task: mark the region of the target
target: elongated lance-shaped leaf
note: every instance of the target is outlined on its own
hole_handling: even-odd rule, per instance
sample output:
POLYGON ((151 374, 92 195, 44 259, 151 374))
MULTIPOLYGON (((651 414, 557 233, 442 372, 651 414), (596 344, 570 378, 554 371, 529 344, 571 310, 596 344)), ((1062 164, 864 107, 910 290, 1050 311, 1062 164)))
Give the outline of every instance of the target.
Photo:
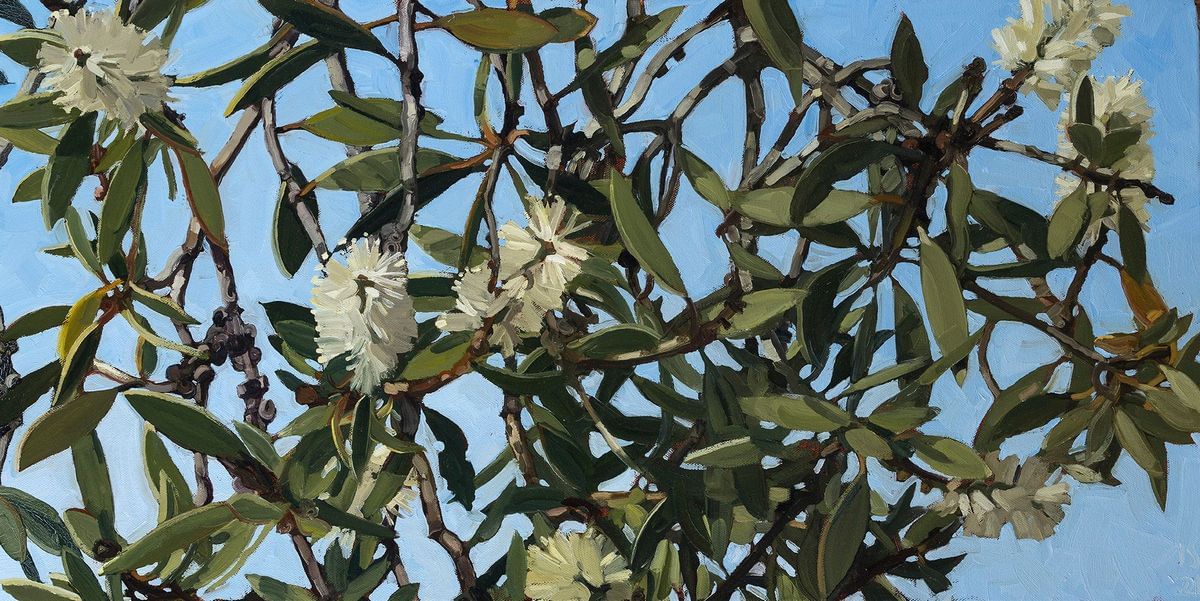
POLYGON ((633 194, 632 184, 628 177, 614 172, 609 179, 608 194, 617 228, 628 252, 634 256, 645 270, 652 274, 660 285, 671 292, 686 297, 688 294, 678 268, 665 246, 638 203, 633 194))
POLYGON ((919 259, 922 285, 928 319, 936 341, 943 354, 949 353, 960 346, 970 335, 968 327, 965 302, 955 268, 946 254, 938 244, 928 237, 922 228, 919 232, 920 240, 920 255, 919 259))

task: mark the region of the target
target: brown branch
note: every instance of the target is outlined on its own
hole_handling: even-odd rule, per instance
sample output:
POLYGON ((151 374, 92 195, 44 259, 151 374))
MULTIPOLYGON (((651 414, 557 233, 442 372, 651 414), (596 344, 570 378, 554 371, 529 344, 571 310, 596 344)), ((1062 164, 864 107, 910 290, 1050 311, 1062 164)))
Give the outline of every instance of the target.
POLYGON ((418 51, 414 33, 415 0, 396 0, 399 51, 395 61, 400 72, 403 105, 402 120, 403 135, 398 146, 400 166, 401 204, 396 220, 386 228, 385 243, 389 250, 402 252, 407 249, 408 233, 414 220, 418 193, 417 184, 416 156, 420 131, 419 123, 422 110, 420 103, 422 75, 418 65, 418 51))
POLYGON ((437 487, 430 463, 424 453, 415 453, 412 459, 413 469, 417 477, 419 496, 428 527, 428 537, 439 544, 449 554, 454 565, 457 578, 462 592, 467 595, 476 582, 476 572, 469 555, 469 550, 463 540, 445 525, 437 492, 437 487))
POLYGON ((294 547, 300 559, 306 575, 321 600, 325 601, 334 598, 335 592, 324 577, 320 564, 314 554, 311 544, 305 536, 294 530, 289 534, 294 547))
POLYGON ((302 197, 300 183, 296 181, 294 174, 296 167, 285 156, 276 128, 275 101, 272 96, 261 100, 260 106, 266 150, 279 177, 282 185, 286 187, 287 204, 295 212, 311 243, 318 260, 324 263, 328 254, 328 248, 318 220, 306 198, 302 197))
POLYGON ((972 292, 982 299, 1011 315, 1019 321, 1036 329, 1055 339, 1065 349, 1087 360, 1101 364, 1107 363, 1107 359, 1079 342, 1058 328, 1050 325, 1023 311, 1011 305, 1001 297, 984 288, 972 280, 963 280, 963 289, 972 292))

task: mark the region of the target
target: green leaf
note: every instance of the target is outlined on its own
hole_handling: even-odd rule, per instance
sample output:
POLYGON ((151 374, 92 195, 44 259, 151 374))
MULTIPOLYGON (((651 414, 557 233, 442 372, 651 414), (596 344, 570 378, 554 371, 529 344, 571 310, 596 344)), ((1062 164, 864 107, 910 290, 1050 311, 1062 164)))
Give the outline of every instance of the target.
POLYGON ((802 226, 812 228, 844 222, 858 215, 876 203, 871 195, 862 192, 846 190, 834 189, 815 207, 806 214, 801 222, 802 226))
POLYGON ((15 147, 21 150, 35 154, 48 155, 52 154, 59 141, 37 129, 22 129, 0 128, 0 138, 7 140, 15 147))
POLYGON ((763 258, 744 248, 739 244, 726 241, 726 246, 732 260, 737 267, 744 270, 752 276, 772 280, 782 280, 784 276, 776 267, 763 258))
POLYGON ((1091 76, 1086 76, 1081 78, 1072 96, 1072 103, 1074 110, 1074 122, 1083 124, 1094 125, 1094 115, 1095 109, 1094 94, 1094 90, 1091 76))
POLYGON ((70 307, 57 305, 37 309, 18 318, 9 324, 0 333, 0 341, 7 342, 15 341, 23 337, 39 334, 62 324, 66 318, 70 307))
POLYGON ((1099 165, 1103 158, 1103 137, 1099 129, 1094 125, 1083 123, 1074 123, 1067 128, 1067 134, 1075 149, 1090 161, 1099 165))
POLYGON ((110 182, 102 205, 100 220, 97 230, 97 255, 105 262, 116 253, 129 226, 139 194, 144 194, 147 175, 147 168, 144 156, 146 145, 145 139, 138 139, 125 153, 110 182))
POLYGON ((67 212, 65 218, 68 243, 75 258, 79 260, 81 264, 98 277, 103 277, 103 270, 93 248, 91 238, 85 229, 81 218, 77 210, 73 207, 67 207, 67 212))
POLYGON ((7 502, 17 509, 26 528, 30 540, 43 550, 58 557, 63 553, 76 550, 70 535, 55 509, 48 504, 19 489, 7 487, 0 487, 0 499, 7 502))
POLYGON ((273 94, 329 55, 335 52, 336 48, 316 40, 312 40, 293 48, 271 59, 244 81, 241 87, 233 96, 226 110, 225 116, 229 116, 236 112, 256 103, 273 94))
POLYGON ((79 553, 70 552, 63 554, 63 562, 65 571, 71 586, 85 601, 107 601, 109 597, 105 593, 92 571, 91 567, 85 562, 79 553))
POLYGON ((854 419, 836 404, 818 399, 804 396, 794 397, 779 395, 749 397, 740 399, 740 406, 744 412, 761 420, 771 422, 786 428, 799 431, 828 432, 850 425, 854 419))
POLYGON ((141 339, 157 347, 168 349, 182 354, 183 355, 203 359, 207 358, 207 353, 197 348, 167 339, 154 332, 145 318, 128 309, 120 311, 121 315, 141 339))
POLYGON ((964 479, 982 479, 991 475, 991 471, 975 451, 959 441, 949 438, 925 435, 920 435, 910 440, 918 457, 936 470, 949 476, 964 479))
POLYGON ((723 210, 729 210, 732 205, 733 193, 729 191, 722 179, 714 170, 697 156, 684 148, 678 148, 677 153, 677 161, 695 191, 703 198, 723 210))
POLYGON ((818 155, 812 163, 802 171, 798 179, 791 205, 791 221, 800 223, 810 210, 823 202, 833 189, 834 184, 860 173, 870 165, 889 155, 896 154, 901 149, 886 142, 863 138, 850 140, 838 143, 818 155))
MULTIPOLYGON (((327 189, 345 190, 359 192, 390 192, 401 184, 399 154, 395 147, 385 147, 364 152, 339 162, 313 179, 309 185, 327 189)), ((434 169, 440 170, 452 163, 460 161, 459 157, 431 149, 419 149, 416 158, 416 169, 419 175, 434 169)), ((426 192, 418 180, 418 186, 424 196, 426 192)))
POLYGON ((1088 206, 1087 183, 1081 183, 1075 190, 1060 201, 1055 208, 1049 220, 1047 230, 1047 249, 1051 257, 1059 258, 1064 256, 1077 245, 1087 224, 1088 206))
POLYGON ((82 385, 91 367, 102 336, 103 328, 99 323, 92 323, 85 328, 71 348, 62 358, 63 368, 59 378, 53 401, 55 405, 71 399, 82 385))
POLYGON ((568 344, 567 348, 585 357, 592 358, 601 358, 629 352, 642 351, 652 348, 659 343, 659 335, 649 328, 633 324, 619 324, 588 334, 568 344))
POLYGON ((845 435, 847 442, 853 450, 860 454, 884 460, 890 459, 894 456, 891 449, 885 438, 866 428, 854 428, 847 431, 845 435))
POLYGON ((318 0, 259 0, 260 4, 272 14, 293 25, 297 30, 318 40, 334 46, 364 50, 387 56, 387 51, 378 38, 362 25, 351 19, 339 10, 326 5, 318 0))
POLYGON ((347 599, 359 599, 366 598, 384 579, 388 569, 391 564, 386 558, 380 558, 371 564, 360 574, 348 583, 342 598, 347 599))
POLYGON ((657 283, 664 288, 685 298, 688 294, 677 266, 666 248, 633 195, 632 184, 629 178, 619 173, 613 173, 609 179, 608 196, 611 202, 616 226, 627 249, 638 261, 643 269, 655 276, 657 283))
POLYGON ((192 75, 176 77, 174 85, 188 87, 206 87, 220 85, 248 78, 261 69, 271 58, 271 50, 276 46, 281 34, 290 33, 291 28, 287 27, 287 33, 281 29, 270 41, 250 52, 218 66, 198 72, 192 75))
POLYGON ((960 346, 970 336, 967 320, 965 302, 955 269, 946 254, 939 245, 928 237, 922 228, 919 232, 920 240, 920 254, 919 258, 922 286, 928 319, 936 341, 944 355, 960 346))
POLYGON ((199 325, 199 321, 190 315, 177 303, 170 298, 158 295, 132 283, 127 283, 133 299, 137 302, 149 309, 174 321, 189 325, 199 325))
POLYGON ((178 397, 162 393, 147 391, 131 390, 125 392, 125 396, 136 411, 162 434, 184 448, 210 456, 233 460, 251 456, 245 446, 235 434, 224 426, 207 410, 178 397))
POLYGON ((506 581, 503 588, 507 592, 510 599, 522 599, 525 595, 525 591, 528 563, 525 545, 523 539, 518 533, 514 532, 510 544, 506 557, 505 567, 506 581))
POLYGON ((1118 222, 1118 228, 1120 247, 1125 270, 1134 280, 1140 283, 1147 283, 1149 279, 1146 252, 1146 244, 1140 220, 1125 203, 1120 203, 1118 222))
POLYGON ((759 42, 775 66, 784 72, 789 82, 795 102, 799 103, 803 81, 804 60, 801 28, 787 0, 742 0, 741 7, 745 16, 759 42))
POLYGON ((784 186, 759 188, 742 193, 735 193, 732 198, 733 206, 738 213, 756 222, 771 226, 786 228, 794 227, 798 223, 795 216, 792 212, 791 202, 795 192, 794 188, 784 186))
POLYGON ((864 474, 849 484, 837 500, 823 524, 817 548, 816 566, 817 586, 823 599, 828 597, 849 571, 862 543, 871 520, 870 507, 871 492, 864 474))
POLYGON ((15 601, 82 601, 80 596, 68 590, 29 580, 19 579, 0 580, 0 587, 15 601))
POLYGON ((207 164, 199 154, 177 149, 176 155, 179 162, 188 199, 194 215, 198 219, 210 242, 223 249, 227 249, 227 241, 225 237, 225 225, 220 196, 216 182, 207 164))
POLYGON ((919 110, 924 85, 928 78, 929 73, 919 40, 907 15, 902 15, 891 46, 891 71, 901 92, 903 104, 919 110))
POLYGON ((20 417, 26 408, 32 405, 48 392, 58 381, 61 370, 61 363, 56 360, 41 367, 23 376, 16 385, 8 389, 0 406, 0 423, 7 424, 20 417))
POLYGON ((401 378, 405 380, 416 380, 435 376, 448 372, 465 359, 471 345, 470 337, 462 335, 451 335, 438 340, 429 346, 420 350, 409 359, 401 373, 401 378))
POLYGON ((867 390, 906 376, 929 365, 929 361, 925 359, 918 359, 903 362, 887 367, 858 379, 842 393, 849 394, 867 390))
POLYGON ((70 447, 79 438, 93 431, 110 409, 116 396, 116 389, 81 393, 67 402, 52 408, 32 423, 18 446, 16 462, 19 471, 27 468, 70 447))
POLYGON ((282 464, 282 459, 275 449, 269 436, 261 430, 243 421, 234 421, 234 428, 240 436, 250 454, 263 465, 275 472, 282 464))
POLYGON ((432 25, 445 30, 459 40, 482 51, 500 53, 516 53, 532 50, 554 41, 559 37, 559 30, 551 23, 535 15, 524 12, 490 8, 481 8, 475 10, 448 14, 433 21, 432 25))
POLYGON ((41 192, 46 168, 42 167, 32 171, 26 175, 16 187, 13 194, 12 202, 17 203, 41 199, 41 192))
POLYGON ((68 123, 76 120, 79 115, 78 111, 69 111, 54 102, 63 94, 60 92, 50 92, 19 96, 0 106, 0 128, 23 129, 39 129, 68 123))
POLYGON ((1162 477, 1166 475, 1167 466, 1166 455, 1162 442, 1153 440, 1139 428, 1124 408, 1119 408, 1114 414, 1114 420, 1113 424, 1116 436, 1122 446, 1136 463, 1152 477, 1162 477))
POLYGON ((84 179, 90 173, 90 159, 93 143, 97 117, 96 113, 92 112, 75 120, 67 127, 47 164, 42 189, 42 205, 44 222, 47 229, 52 227, 66 216, 67 210, 84 179))
POLYGON ((733 468, 760 464, 763 454, 751 440, 750 437, 746 436, 713 444, 693 451, 685 457, 684 463, 719 468, 733 468))
POLYGON ((450 502, 458 501, 466 510, 471 510, 476 494, 474 483, 475 471, 466 456, 468 442, 460 427, 452 420, 425 406, 424 414, 431 431, 444 448, 438 454, 438 466, 441 474, 446 481, 448 489, 454 495, 450 502))
MULTIPOLYGON (((298 272, 313 249, 313 243, 300 219, 296 208, 289 203, 289 185, 283 181, 280 185, 273 215, 272 246, 278 267, 285 276, 292 277, 298 272)), ((297 202, 302 203, 315 218, 319 218, 319 206, 313 194, 298 198, 297 202)), ((292 176, 303 186, 304 180, 295 168, 292 176)))
POLYGON ((283 511, 273 504, 253 494, 237 494, 226 501, 195 508, 174 517, 160 524, 140 539, 127 546, 115 557, 103 563, 101 574, 115 574, 135 569, 160 560, 175 551, 183 549, 215 533, 229 525, 237 522, 254 525, 267 525, 276 523, 283 515, 283 511))
MULTIPOLYGON (((410 237, 417 246, 432 258, 442 264, 452 266, 457 265, 462 244, 462 237, 456 234, 439 228, 418 224, 414 224, 410 231, 410 237)), ((477 245, 472 250, 468 263, 469 267, 480 265, 488 259, 488 253, 486 249, 477 245)))
POLYGON ((293 125, 285 126, 285 130, 301 129, 321 138, 345 144, 360 146, 371 146, 397 140, 402 134, 402 130, 387 125, 357 111, 344 107, 338 106, 317 113, 293 125))
POLYGON ((614 45, 598 53, 591 65, 581 70, 571 84, 561 91, 559 95, 566 95, 580 88, 587 80, 599 74, 639 59, 649 47, 665 35, 682 12, 685 7, 677 6, 668 8, 655 15, 637 15, 630 18, 622 36, 614 45))
MULTIPOLYGON (((140 117, 139 121, 146 129, 173 148, 188 151, 197 151, 198 142, 189 131, 161 112, 147 112, 140 117)), ((172 167, 164 160, 163 168, 168 180, 169 197, 174 200, 174 181, 172 167)), ((165 149, 162 155, 166 156, 165 149)))
POLYGON ((698 419, 703 417, 705 413, 705 408, 698 400, 685 397, 669 387, 645 378, 634 373, 630 379, 640 393, 648 400, 668 413, 684 419, 698 419))
POLYGON ((993 403, 983 417, 977 430, 974 441, 975 448, 982 452, 998 451, 1003 440, 1001 425, 1006 417, 1027 401, 1045 404, 1046 400, 1039 397, 1044 391, 1055 369, 1055 363, 1034 369, 997 395, 993 403))
MULTIPOLYGON (((38 55, 44 43, 48 43, 61 47, 65 45, 62 36, 52 30, 40 30, 31 22, 28 28, 5 34, 0 36, 0 51, 16 62, 27 68, 36 68, 40 67, 38 55)), ((13 5, 19 6, 19 2, 12 2, 13 5)))
POLYGON ((286 583, 266 576, 254 575, 247 575, 246 578, 254 592, 267 601, 316 601, 316 597, 307 589, 299 586, 286 583))
POLYGON ((946 208, 947 228, 950 236, 951 246, 950 256, 956 264, 961 265, 965 263, 971 250, 970 246, 968 222, 969 204, 974 194, 974 188, 969 173, 960 164, 955 163, 951 168, 947 181, 947 201, 946 208))
MULTIPOLYGON (((804 298, 806 294, 804 290, 788 289, 773 289, 759 290, 746 295, 742 299, 744 305, 741 311, 733 315, 729 320, 729 327, 722 331, 722 336, 728 338, 744 338, 757 335, 772 327, 787 313, 795 308, 804 298)), ((706 310, 704 314, 706 319, 715 319, 724 307, 722 303, 706 310)))
POLYGON ((1099 163, 1101 167, 1111 167, 1123 158, 1128 150, 1140 141, 1143 135, 1142 126, 1132 126, 1112 129, 1104 136, 1103 147, 1103 152, 1099 163))
POLYGON ((538 17, 550 23, 557 29, 558 33, 551 43, 559 43, 572 42, 585 36, 593 29, 598 20, 596 16, 584 10, 564 7, 554 7, 538 13, 538 17))
POLYGON ((20 563, 25 561, 28 556, 27 539, 27 532, 22 518, 17 508, 7 501, 0 500, 0 546, 10 558, 20 563))

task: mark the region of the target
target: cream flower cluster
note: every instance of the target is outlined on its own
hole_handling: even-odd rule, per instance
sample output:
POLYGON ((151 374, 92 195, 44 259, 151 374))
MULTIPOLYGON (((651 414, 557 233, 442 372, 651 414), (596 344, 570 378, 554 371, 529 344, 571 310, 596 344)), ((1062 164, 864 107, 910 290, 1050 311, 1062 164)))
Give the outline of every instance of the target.
POLYGON ((1063 93, 1072 87, 1079 74, 1086 72, 1102 49, 1112 45, 1120 31, 1121 19, 1132 14, 1128 7, 1121 5, 1114 6, 1111 0, 1021 0, 1021 18, 1009 20, 1007 24, 993 31, 994 47, 1000 56, 999 64, 1010 72, 1029 67, 1032 71, 1023 84, 1022 92, 1035 92, 1051 110, 1058 108, 1063 93))
POLYGON ((412 301, 406 290, 408 272, 406 260, 400 253, 383 253, 378 241, 361 239, 349 245, 345 255, 346 265, 331 259, 322 269, 322 274, 313 279, 312 302, 317 331, 318 359, 323 365, 340 355, 347 355, 349 367, 355 372, 351 384, 358 391, 368 393, 378 386, 385 374, 396 366, 399 355, 411 349, 417 330, 412 301))
POLYGON ((585 532, 565 534, 560 532, 544 538, 528 549, 528 568, 525 594, 535 601, 626 601, 632 597, 631 572, 611 541, 590 528, 585 532))
MULTIPOLYGON (((1155 177, 1155 163, 1149 140, 1154 134, 1151 127, 1152 110, 1142 92, 1142 82, 1133 78, 1131 72, 1121 77, 1109 77, 1103 80, 1093 79, 1094 113, 1094 124, 1103 135, 1118 127, 1137 127, 1142 131, 1139 141, 1126 149, 1124 156, 1112 165, 1111 169, 1125 178, 1150 182, 1155 177)), ((1127 205, 1144 226, 1150 218, 1146 208, 1147 198, 1140 188, 1124 188, 1119 192, 1120 202, 1127 205)), ((1075 98, 1061 117, 1059 125, 1058 154, 1072 159, 1080 155, 1065 132, 1073 122, 1075 98)), ((1080 180, 1075 175, 1063 173, 1057 179, 1059 197, 1065 197, 1077 188, 1080 180)), ((1100 225, 1097 221, 1084 236, 1084 243, 1089 244, 1096 239, 1100 225)), ((1109 217, 1104 223, 1111 228, 1116 228, 1115 217, 1109 217)), ((1114 210, 1118 209, 1116 197, 1111 197, 1114 210)))
POLYGON ((1038 457, 1030 457, 1022 466, 1015 455, 1001 460, 997 451, 984 456, 985 461, 995 476, 993 484, 984 488, 956 489, 947 491, 943 499, 931 505, 931 509, 943 515, 960 514, 964 521, 964 535, 997 539, 1004 524, 1011 524, 1017 538, 1042 540, 1050 536, 1065 516, 1062 506, 1071 503, 1068 483, 1060 481, 1047 485, 1047 481, 1051 476, 1050 467, 1038 457))
POLYGON ((507 357, 513 355, 520 338, 539 334, 546 313, 563 309, 563 296, 570 282, 581 272, 583 263, 589 256, 585 249, 566 239, 585 226, 577 212, 559 198, 546 202, 531 198, 528 202, 528 226, 523 228, 510 221, 500 229, 499 236, 504 243, 500 249, 499 281, 495 290, 489 290, 490 271, 483 265, 465 270, 453 288, 457 296, 455 309, 440 315, 435 325, 446 331, 465 331, 479 329, 486 318, 494 318, 490 342, 499 346, 507 357))
POLYGON ((150 38, 146 32, 125 23, 112 12, 86 12, 82 10, 74 15, 62 10, 54 13, 52 31, 60 36, 63 41, 43 43, 38 54, 39 68, 45 76, 45 89, 61 93, 54 102, 65 108, 85 112, 98 111, 127 131, 139 128, 139 119, 144 113, 158 111, 168 100, 169 78, 161 72, 169 56, 166 46, 157 38, 150 38))

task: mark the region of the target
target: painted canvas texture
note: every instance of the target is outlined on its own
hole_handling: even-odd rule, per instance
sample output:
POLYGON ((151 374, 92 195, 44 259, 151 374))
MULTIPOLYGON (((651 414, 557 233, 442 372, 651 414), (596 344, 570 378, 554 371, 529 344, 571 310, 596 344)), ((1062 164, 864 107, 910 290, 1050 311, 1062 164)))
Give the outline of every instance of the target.
POLYGON ((0 0, 0 597, 24 601, 144 599, 582 601, 671 600, 1184 599, 1200 595, 1195 496, 1200 490, 1200 341, 1195 324, 1200 5, 1180 0, 819 0, 590 1, 312 0, 0 0))

